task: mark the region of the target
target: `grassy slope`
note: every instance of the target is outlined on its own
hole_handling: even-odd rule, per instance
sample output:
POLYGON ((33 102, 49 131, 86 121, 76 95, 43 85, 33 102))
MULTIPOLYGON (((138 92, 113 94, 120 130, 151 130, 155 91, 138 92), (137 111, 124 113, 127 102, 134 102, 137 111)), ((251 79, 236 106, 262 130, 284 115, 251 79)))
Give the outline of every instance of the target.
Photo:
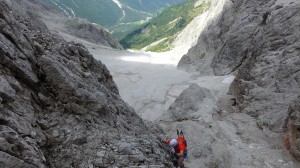
POLYGON ((172 48, 171 44, 174 40, 179 32, 180 32, 197 16, 206 10, 210 7, 211 3, 203 3, 195 8, 194 5, 196 0, 189 0, 188 2, 171 7, 164 10, 155 17, 148 22, 142 25, 142 26, 126 36, 125 38, 121 40, 121 44, 127 48, 140 49, 145 47, 159 40, 164 39, 164 40, 157 44, 149 48, 148 51, 160 52, 170 50, 168 49, 172 48))
POLYGON ((62 9, 67 11, 71 17, 73 16, 70 9, 72 9, 77 16, 75 17, 84 18, 90 21, 90 22, 97 23, 105 27, 113 33, 113 37, 120 40, 133 30, 139 27, 137 23, 143 20, 145 20, 149 17, 153 17, 154 14, 162 8, 166 8, 168 5, 173 5, 187 0, 142 0, 140 4, 138 0, 121 0, 124 5, 124 10, 126 11, 126 15, 124 18, 122 11, 112 0, 40 0, 45 2, 51 6, 61 11, 62 9), (57 3, 61 8, 55 5, 53 2, 57 3))
POLYGON ((153 15, 149 13, 139 13, 138 11, 130 10, 130 9, 125 7, 124 9, 126 12, 126 16, 122 18, 123 19, 119 21, 117 25, 114 26, 109 29, 112 33, 113 37, 118 40, 120 40, 123 38, 133 30, 134 30, 144 23, 146 21, 144 21, 148 16, 149 18, 153 17, 153 15), (133 18, 135 18, 134 20, 138 20, 133 22, 133 18))

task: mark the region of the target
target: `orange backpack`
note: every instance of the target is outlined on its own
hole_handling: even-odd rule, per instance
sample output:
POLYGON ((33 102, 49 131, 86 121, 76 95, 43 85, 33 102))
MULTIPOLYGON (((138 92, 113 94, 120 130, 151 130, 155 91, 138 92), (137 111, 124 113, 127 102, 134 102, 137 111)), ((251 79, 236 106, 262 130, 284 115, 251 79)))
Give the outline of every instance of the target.
POLYGON ((185 146, 186 147, 187 147, 187 143, 184 137, 180 136, 177 138, 178 143, 180 144, 184 144, 185 146))
POLYGON ((177 129, 177 133, 178 137, 177 140, 179 144, 184 144, 185 146, 186 148, 187 146, 187 142, 184 137, 183 133, 181 130, 180 133, 177 129))

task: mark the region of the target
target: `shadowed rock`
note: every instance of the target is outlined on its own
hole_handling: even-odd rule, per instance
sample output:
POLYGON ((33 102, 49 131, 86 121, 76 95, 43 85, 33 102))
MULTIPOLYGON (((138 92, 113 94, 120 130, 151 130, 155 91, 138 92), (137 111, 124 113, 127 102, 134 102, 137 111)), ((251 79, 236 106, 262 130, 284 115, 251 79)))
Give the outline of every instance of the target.
POLYGON ((298 115, 296 105, 289 105, 299 98, 300 92, 300 84, 299 80, 300 74, 299 67, 300 61, 299 57, 300 31, 299 26, 300 12, 300 5, 299 1, 283 1, 279 0, 265 1, 251 0, 231 1, 219 1, 220 3, 224 2, 223 11, 215 19, 208 22, 208 27, 201 33, 197 45, 190 49, 188 53, 184 55, 178 65, 178 67, 190 71, 197 71, 203 74, 209 74, 212 72, 216 75, 223 75, 232 73, 237 76, 231 85, 228 93, 235 96, 237 105, 240 113, 250 115, 253 121, 260 130, 278 146, 285 150, 282 139, 285 132, 286 120, 288 117, 288 144, 294 156, 299 159, 298 137, 296 136, 298 132, 296 125, 298 119, 294 117, 298 115))
POLYGON ((229 93, 235 95, 240 111, 248 114, 256 118, 260 128, 270 129, 276 132, 283 132, 282 127, 287 116, 288 104, 300 94, 299 74, 299 53, 300 33, 298 21, 300 17, 300 5, 298 1, 262 1, 253 0, 249 1, 226 1, 221 14, 215 18, 201 34, 197 45, 190 50, 181 60, 177 66, 183 68, 187 67, 189 71, 209 72, 204 65, 210 65, 215 75, 223 75, 231 73, 237 74, 235 80, 232 84, 229 93))
POLYGON ((150 123, 145 124, 143 120, 139 118, 133 109, 120 98, 117 87, 105 65, 94 59, 83 45, 64 41, 61 37, 51 34, 35 16, 24 9, 24 1, 0 0, 0 137, 0 159, 1 167, 115 167, 146 166, 159 167, 170 167, 171 165, 165 156, 165 152, 159 147, 158 134, 163 132, 160 128, 150 123), (156 132, 150 131, 149 127, 155 128, 156 132))
POLYGON ((118 49, 123 49, 123 47, 117 41, 113 39, 108 31, 104 28, 99 25, 90 23, 82 19, 74 19, 66 21, 66 26, 69 31, 68 33, 69 33, 77 37, 84 39, 93 43, 100 44, 106 46, 107 46, 118 49))
POLYGON ((287 121, 287 126, 286 143, 288 150, 289 148, 291 152, 299 161, 300 159, 300 97, 299 97, 289 105, 289 115, 287 121))

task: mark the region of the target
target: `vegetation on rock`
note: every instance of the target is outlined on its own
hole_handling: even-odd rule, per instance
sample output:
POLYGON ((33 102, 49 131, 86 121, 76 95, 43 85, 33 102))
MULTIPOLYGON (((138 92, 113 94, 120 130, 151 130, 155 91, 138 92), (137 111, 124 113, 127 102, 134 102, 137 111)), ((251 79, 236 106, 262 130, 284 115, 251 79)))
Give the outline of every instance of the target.
POLYGON ((186 2, 166 9, 161 12, 155 17, 148 22, 142 25, 142 26, 126 36, 125 38, 120 41, 122 45, 126 48, 141 49, 148 46, 147 51, 160 52, 170 50, 172 47, 172 43, 176 37, 178 33, 179 33, 196 17, 200 14, 205 11, 211 6, 211 2, 204 2, 200 5, 196 6, 195 5, 196 0, 190 0, 186 2))
POLYGON ((157 12, 170 6, 178 4, 183 2, 187 0, 139 0, 141 1, 124 0, 120 1, 106 0, 97 1, 93 0, 65 0, 61 1, 57 0, 41 0, 43 1, 60 11, 61 11, 67 16, 71 18, 77 17, 86 19, 91 22, 99 24, 103 26, 111 31, 114 38, 120 39, 137 27, 135 23, 139 22, 146 21, 154 16, 157 12))

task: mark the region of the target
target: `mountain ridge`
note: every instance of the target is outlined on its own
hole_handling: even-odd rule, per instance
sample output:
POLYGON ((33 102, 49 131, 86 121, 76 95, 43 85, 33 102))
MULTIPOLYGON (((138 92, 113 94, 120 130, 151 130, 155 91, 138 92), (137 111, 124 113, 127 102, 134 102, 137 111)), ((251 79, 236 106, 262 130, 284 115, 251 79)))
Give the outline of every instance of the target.
POLYGON ((146 51, 159 52, 167 51, 173 48, 173 43, 179 33, 195 18, 199 15, 208 10, 211 6, 211 1, 189 0, 183 3, 173 6, 162 11, 156 16, 141 26, 137 29, 130 33, 124 38, 119 42, 126 48, 132 48, 138 50, 144 48, 146 51))
POLYGON ((129 0, 124 0, 120 1, 116 0, 107 0, 99 1, 87 0, 85 1, 75 0, 57 1, 51 0, 41 0, 44 2, 59 10, 64 12, 68 17, 72 18, 77 17, 84 18, 88 20, 93 23, 97 23, 107 28, 112 32, 114 37, 118 36, 117 34, 125 34, 121 32, 125 31, 119 28, 127 29, 133 26, 134 28, 136 22, 141 21, 145 21, 154 16, 157 12, 166 7, 180 3, 186 0, 154 0, 150 1, 146 0, 140 0, 139 3, 129 0), (127 27, 126 24, 130 24, 127 27))
POLYGON ((107 29, 102 26, 98 24, 88 22, 86 19, 76 18, 71 19, 66 17, 55 9, 50 7, 46 4, 40 0, 26 0, 22 5, 26 7, 31 13, 33 13, 43 21, 51 32, 55 34, 58 34, 64 37, 68 42, 73 40, 78 41, 82 40, 90 42, 100 46, 119 49, 123 49, 119 42, 113 38, 107 29))

